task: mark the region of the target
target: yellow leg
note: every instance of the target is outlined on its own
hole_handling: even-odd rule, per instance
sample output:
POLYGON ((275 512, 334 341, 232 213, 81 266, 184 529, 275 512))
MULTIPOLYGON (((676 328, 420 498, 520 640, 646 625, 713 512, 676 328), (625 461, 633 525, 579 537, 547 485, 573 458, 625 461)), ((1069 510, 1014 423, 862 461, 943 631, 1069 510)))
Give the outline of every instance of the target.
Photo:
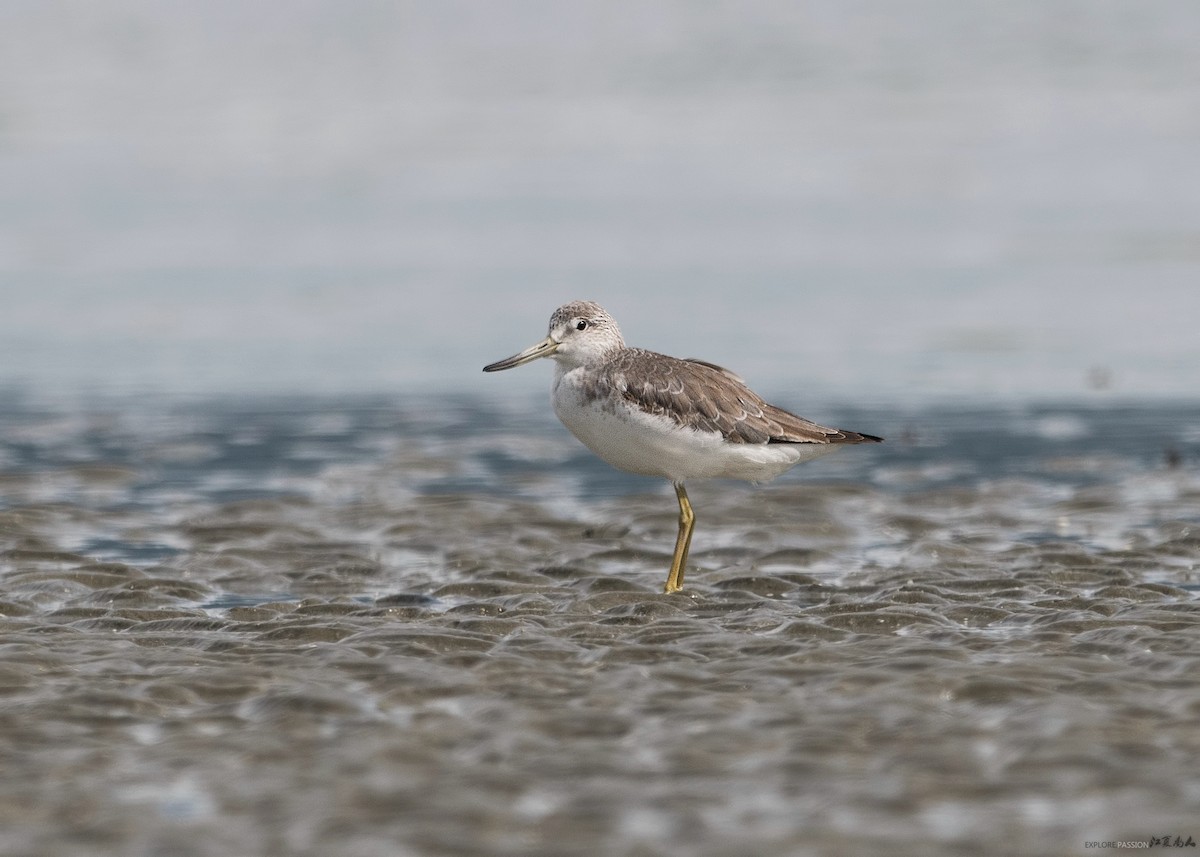
POLYGON ((674 483, 680 509, 679 528, 671 567, 665 587, 663 592, 670 593, 681 591, 684 573, 695 521, 694 514, 688 496, 682 483, 674 483))

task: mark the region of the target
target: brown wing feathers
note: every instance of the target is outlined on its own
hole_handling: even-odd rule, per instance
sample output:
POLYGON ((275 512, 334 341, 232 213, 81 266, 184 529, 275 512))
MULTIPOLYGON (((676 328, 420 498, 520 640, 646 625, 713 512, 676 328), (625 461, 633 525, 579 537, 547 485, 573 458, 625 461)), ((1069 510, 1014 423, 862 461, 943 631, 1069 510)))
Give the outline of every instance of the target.
POLYGON ((613 392, 598 377, 618 378, 617 393, 646 411, 671 418, 679 424, 703 431, 719 431, 730 442, 752 444, 775 443, 848 443, 879 442, 879 437, 824 427, 769 404, 743 384, 740 378, 719 366, 702 361, 671 358, 638 349, 624 349, 607 368, 613 371, 598 373, 596 396, 608 396, 613 392), (639 377, 647 379, 640 384, 635 379, 639 377))

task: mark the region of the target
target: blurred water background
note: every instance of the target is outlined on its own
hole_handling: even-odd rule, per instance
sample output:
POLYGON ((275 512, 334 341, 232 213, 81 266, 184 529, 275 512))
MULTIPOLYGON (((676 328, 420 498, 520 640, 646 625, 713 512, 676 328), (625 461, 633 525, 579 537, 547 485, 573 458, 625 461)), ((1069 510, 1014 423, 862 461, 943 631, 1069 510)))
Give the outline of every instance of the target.
MULTIPOLYGON (((1197 13, 1190 3, 854 4, 492 3, 121 3, 9 3, 0 40, 0 276, 0 382, 38 389, 197 392, 459 390, 496 395, 477 366, 538 336, 552 308, 574 296, 604 303, 640 345, 732 364, 762 388, 887 401, 946 396, 1041 398, 1089 394, 1089 372, 1110 381, 1111 392, 1138 397, 1196 395, 1200 204, 1197 13)), ((505 394, 542 386, 542 377, 505 378, 505 394)))
POLYGON ((1190 2, 593 2, 17 2, 0 9, 0 849, 11 855, 444 854, 1075 854, 1092 842, 1200 835, 1198 756, 1200 457, 1200 8, 1190 2), (549 365, 486 377, 479 368, 542 338, 550 311, 573 297, 600 301, 635 345, 726 364, 774 401, 820 421, 887 436, 884 448, 843 451, 763 489, 720 483, 690 488, 699 519, 686 597, 659 596, 675 528, 670 490, 596 462, 548 411, 549 365))

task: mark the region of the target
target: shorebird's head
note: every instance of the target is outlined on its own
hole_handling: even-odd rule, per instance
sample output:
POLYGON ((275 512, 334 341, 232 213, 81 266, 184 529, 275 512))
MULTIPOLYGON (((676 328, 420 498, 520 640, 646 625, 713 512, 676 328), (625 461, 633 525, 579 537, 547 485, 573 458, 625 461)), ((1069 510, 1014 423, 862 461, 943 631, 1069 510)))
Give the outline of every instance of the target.
POLYGON ((599 305, 590 301, 573 301, 558 308, 550 318, 548 337, 515 355, 484 367, 483 371, 490 372, 513 368, 543 357, 551 357, 569 367, 588 365, 598 362, 613 352, 624 347, 624 341, 615 320, 599 305))

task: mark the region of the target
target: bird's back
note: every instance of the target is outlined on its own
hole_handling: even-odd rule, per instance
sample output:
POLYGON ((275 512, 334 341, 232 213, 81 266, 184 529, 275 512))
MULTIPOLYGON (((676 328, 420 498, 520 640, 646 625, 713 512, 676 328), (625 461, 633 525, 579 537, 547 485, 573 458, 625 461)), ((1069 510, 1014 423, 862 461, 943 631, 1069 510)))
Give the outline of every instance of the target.
POLYGON ((568 428, 599 456, 620 469, 682 481, 691 478, 724 477, 763 481, 775 477, 794 465, 833 451, 840 444, 879 441, 875 436, 824 427, 766 402, 730 371, 704 361, 675 358, 642 349, 623 348, 596 365, 579 367, 557 374, 553 396, 556 413, 568 428))

